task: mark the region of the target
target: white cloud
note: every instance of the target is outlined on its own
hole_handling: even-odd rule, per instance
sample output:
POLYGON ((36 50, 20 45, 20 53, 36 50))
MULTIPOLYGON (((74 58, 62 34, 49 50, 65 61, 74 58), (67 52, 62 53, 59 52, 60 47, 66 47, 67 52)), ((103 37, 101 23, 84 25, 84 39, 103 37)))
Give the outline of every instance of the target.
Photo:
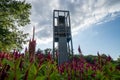
POLYGON ((107 22, 114 19, 119 16, 120 16, 120 0, 26 0, 26 1, 31 3, 32 4, 32 8, 31 13, 32 13, 30 18, 31 20, 31 25, 27 26, 28 27, 24 30, 28 32, 30 30, 31 35, 32 27, 30 27, 36 25, 36 37, 39 44, 47 44, 52 41, 52 28, 53 30, 52 21, 52 14, 54 9, 60 9, 69 10, 71 14, 71 21, 72 33, 73 35, 77 35, 79 32, 80 31, 89 28, 87 27, 92 27, 92 25, 97 25, 101 24, 105 22, 107 22))

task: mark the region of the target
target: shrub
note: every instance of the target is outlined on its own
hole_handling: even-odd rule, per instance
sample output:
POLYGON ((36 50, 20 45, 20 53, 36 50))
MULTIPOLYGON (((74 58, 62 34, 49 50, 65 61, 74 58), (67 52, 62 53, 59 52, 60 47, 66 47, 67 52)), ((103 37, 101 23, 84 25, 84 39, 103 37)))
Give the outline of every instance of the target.
MULTIPOLYGON (((51 56, 49 52, 48 55, 40 54, 36 54, 36 56, 35 60, 31 59, 29 59, 28 55, 20 54, 20 53, 16 51, 15 53, 15 51, 12 53, 5 53, 1 52, 0 55, 0 80, 2 79, 3 80, 119 80, 120 78, 120 70, 116 68, 116 64, 114 64, 110 61, 113 59, 109 56, 108 56, 105 58, 98 54, 97 59, 93 59, 95 60, 94 63, 89 62, 83 57, 75 57, 70 61, 65 63, 58 66, 57 63, 58 62, 53 61, 52 57, 51 56)), ((28 54, 27 52, 26 54, 28 54)))

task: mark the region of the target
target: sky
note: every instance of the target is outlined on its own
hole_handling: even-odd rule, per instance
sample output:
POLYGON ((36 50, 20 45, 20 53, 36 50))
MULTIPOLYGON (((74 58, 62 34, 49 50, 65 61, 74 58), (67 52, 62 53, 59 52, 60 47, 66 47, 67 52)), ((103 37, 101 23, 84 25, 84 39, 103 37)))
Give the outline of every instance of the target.
POLYGON ((32 29, 34 25, 36 29, 35 34, 35 38, 37 42, 36 48, 44 49, 48 48, 52 48, 53 40, 53 25, 52 27, 53 19, 53 10, 66 10, 70 11, 71 22, 73 42, 74 53, 77 54, 78 54, 78 46, 80 45, 83 55, 96 55, 98 50, 100 54, 105 53, 106 55, 110 55, 113 59, 117 59, 120 55, 120 0, 26 0, 26 2, 31 3, 32 6, 30 18, 31 22, 32 23, 28 25, 22 30, 26 33, 30 33, 29 39, 32 35, 32 29))

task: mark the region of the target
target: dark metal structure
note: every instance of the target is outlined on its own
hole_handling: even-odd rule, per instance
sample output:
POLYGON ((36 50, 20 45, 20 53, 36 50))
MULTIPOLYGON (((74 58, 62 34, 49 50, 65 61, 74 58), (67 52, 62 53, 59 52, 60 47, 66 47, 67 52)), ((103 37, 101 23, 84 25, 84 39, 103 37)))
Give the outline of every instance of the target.
POLYGON ((72 39, 71 30, 70 15, 69 11, 63 10, 54 10, 53 13, 53 58, 55 58, 55 43, 57 43, 58 49, 58 65, 59 65, 63 63, 68 61, 69 59, 70 53, 73 57, 73 48, 72 39))

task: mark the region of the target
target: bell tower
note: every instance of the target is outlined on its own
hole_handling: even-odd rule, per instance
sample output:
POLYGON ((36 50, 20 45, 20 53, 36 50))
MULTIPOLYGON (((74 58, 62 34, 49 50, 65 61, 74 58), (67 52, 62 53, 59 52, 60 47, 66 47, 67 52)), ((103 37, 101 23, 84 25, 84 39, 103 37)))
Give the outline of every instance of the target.
POLYGON ((53 13, 53 58, 55 58, 55 43, 57 43, 58 49, 58 65, 62 64, 63 63, 68 61, 71 53, 72 57, 73 55, 73 48, 72 39, 71 30, 70 15, 69 11, 63 10, 54 10, 53 13))

